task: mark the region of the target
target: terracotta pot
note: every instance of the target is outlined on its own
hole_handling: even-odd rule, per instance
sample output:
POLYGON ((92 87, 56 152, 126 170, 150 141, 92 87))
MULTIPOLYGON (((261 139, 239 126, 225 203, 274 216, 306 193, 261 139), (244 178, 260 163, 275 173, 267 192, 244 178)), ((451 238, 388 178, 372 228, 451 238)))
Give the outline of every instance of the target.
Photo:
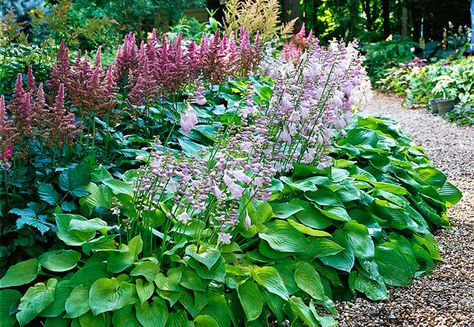
POLYGON ((439 114, 442 115, 446 114, 454 108, 455 102, 454 100, 446 99, 438 99, 437 102, 437 106, 439 114))

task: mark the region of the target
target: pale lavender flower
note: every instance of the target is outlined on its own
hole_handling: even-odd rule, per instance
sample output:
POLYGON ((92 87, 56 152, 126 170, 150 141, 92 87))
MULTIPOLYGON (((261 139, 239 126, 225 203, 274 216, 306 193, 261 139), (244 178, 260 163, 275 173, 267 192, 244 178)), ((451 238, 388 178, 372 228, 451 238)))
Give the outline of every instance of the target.
POLYGON ((193 106, 188 105, 185 112, 181 114, 180 123, 181 128, 185 133, 189 133, 194 127, 198 122, 197 116, 197 112, 191 107, 193 106))

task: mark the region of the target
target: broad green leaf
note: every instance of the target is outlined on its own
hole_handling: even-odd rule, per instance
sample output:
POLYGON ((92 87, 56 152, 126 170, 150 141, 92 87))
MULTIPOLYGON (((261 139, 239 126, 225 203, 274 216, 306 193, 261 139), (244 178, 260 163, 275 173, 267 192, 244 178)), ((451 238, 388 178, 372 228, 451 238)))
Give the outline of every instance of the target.
POLYGON ((318 321, 311 311, 305 304, 302 299, 298 297, 293 296, 289 299, 289 303, 292 310, 307 326, 312 327, 319 327, 320 325, 318 321))
POLYGON ((143 250, 143 240, 139 234, 129 241, 128 245, 123 244, 120 248, 120 251, 111 253, 107 261, 107 268, 109 272, 115 273, 119 273, 132 265, 136 260, 138 256, 143 250))
POLYGON ((54 302, 54 295, 58 280, 53 278, 48 280, 46 284, 44 283, 38 283, 28 289, 21 299, 18 308, 19 312, 15 315, 21 327, 25 325, 37 317, 40 313, 42 311, 47 308, 50 304, 54 302))
POLYGON ((40 183, 38 185, 38 194, 41 199, 47 203, 51 205, 56 205, 59 199, 59 194, 54 188, 52 184, 40 183))
POLYGON ((185 253, 206 266, 209 269, 211 269, 221 256, 221 252, 217 248, 213 247, 208 244, 203 243, 198 246, 193 244, 186 247, 185 253))
POLYGON ((121 194, 125 194, 131 196, 133 196, 133 190, 131 186, 127 183, 123 181, 115 179, 111 178, 113 179, 107 179, 100 181, 104 184, 111 188, 112 192, 116 195, 121 194))
POLYGON ((90 183, 91 179, 91 170, 89 162, 84 162, 71 169, 64 170, 59 177, 59 184, 60 188, 64 191, 70 192, 73 196, 78 197, 82 197, 88 194, 88 191, 83 187, 90 183))
POLYGON ((423 180, 432 186, 441 187, 446 183, 447 179, 445 175, 440 171, 431 166, 423 166, 415 169, 416 171, 423 180))
POLYGON ((356 257, 364 259, 368 259, 373 258, 374 254, 374 244, 367 227, 354 221, 350 221, 345 224, 343 228, 343 231, 346 243, 352 251, 356 257))
POLYGON ((309 191, 313 191, 317 190, 317 187, 313 181, 309 179, 304 180, 294 181, 289 177, 284 176, 280 178, 281 181, 290 187, 290 189, 304 191, 304 192, 309 191))
POLYGON ((94 282, 90 289, 89 298, 90 306, 94 315, 109 311, 114 311, 122 308, 134 302, 135 300, 135 289, 133 285, 125 282, 120 282, 116 279, 100 278, 94 282))
POLYGON ((49 317, 51 318, 47 318, 44 323, 44 327, 66 327, 70 326, 71 322, 71 320, 63 318, 64 317, 49 317))
POLYGON ((350 275, 349 280, 349 284, 351 289, 356 290, 360 292, 365 294, 369 299, 373 301, 377 301, 386 300, 388 297, 387 289, 384 283, 381 283, 369 278, 363 274, 353 271, 350 275))
POLYGON ((457 203, 461 200, 462 196, 462 194, 457 187, 452 184, 448 182, 446 182, 439 191, 439 195, 440 195, 443 201, 445 201, 447 206, 450 207, 457 203))
POLYGON ((66 300, 65 307, 67 314, 63 317, 68 318, 76 318, 85 314, 90 310, 89 301, 89 289, 82 284, 75 287, 72 291, 68 299, 66 300))
POLYGON ((155 288, 153 282, 142 282, 144 281, 140 278, 136 280, 136 288, 137 294, 140 300, 141 305, 142 304, 149 299, 153 295, 155 288))
POLYGON ((313 229, 304 225, 299 223, 292 219, 287 219, 288 223, 297 230, 302 233, 308 235, 316 237, 330 237, 331 235, 330 233, 320 230, 313 229))
POLYGON ((248 207, 248 212, 252 222, 252 224, 257 225, 262 224, 266 222, 271 218, 273 213, 272 208, 268 202, 264 201, 251 201, 250 205, 248 207))
POLYGON ((88 195, 80 199, 80 205, 87 205, 92 208, 99 207, 109 209, 112 205, 112 198, 113 194, 110 190, 110 188, 105 185, 97 185, 92 182, 91 183, 83 187, 87 192, 88 195))
POLYGON ((334 221, 321 214, 320 212, 312 203, 299 199, 293 199, 289 202, 299 205, 305 209, 295 214, 295 216, 300 222, 309 227, 316 229, 323 229, 328 227, 332 225, 334 221))
POLYGON ((283 299, 287 301, 289 297, 289 295, 284 283, 281 277, 276 269, 272 267, 261 267, 255 266, 252 270, 252 276, 256 282, 262 286, 271 293, 275 294, 279 296, 283 299))
POLYGON ((28 259, 30 260, 23 261, 10 267, 0 281, 0 288, 4 288, 8 287, 19 286, 30 283, 35 279, 38 274, 39 270, 39 263, 37 259, 28 259))
POLYGON ((305 254, 311 258, 324 257, 337 254, 345 250, 342 246, 332 240, 328 239, 321 239, 311 238, 306 241, 306 247, 305 254))
POLYGON ((219 327, 219 325, 217 321, 212 317, 209 315, 199 315, 194 319, 194 323, 196 327, 219 327))
POLYGON ((136 263, 136 267, 130 272, 130 276, 141 276, 145 277, 147 281, 152 282, 153 282, 156 277, 156 275, 160 272, 160 268, 158 264, 154 262, 148 261, 144 262, 140 262, 136 263))
POLYGON ((411 268, 404 255, 395 243, 387 242, 376 246, 374 259, 378 266, 379 271, 386 284, 393 286, 403 286, 408 285, 412 282, 414 275, 411 268))
POLYGON ((156 286, 161 290, 166 291, 178 292, 179 290, 179 284, 181 280, 182 276, 182 271, 178 268, 173 268, 169 269, 166 276, 162 273, 157 274, 155 281, 156 286))
POLYGON ((10 314, 18 304, 22 295, 21 293, 16 290, 8 289, 6 290, 0 290, 0 320, 3 327, 12 327, 16 325, 17 321, 14 315, 10 314))
POLYGON ((158 297, 154 297, 152 303, 145 302, 141 304, 137 303, 135 304, 136 314, 138 321, 144 326, 163 327, 166 325, 169 318, 169 312, 168 308, 163 300, 158 297))
POLYGON ((181 269, 182 273, 182 277, 180 282, 180 286, 181 285, 186 288, 195 291, 205 291, 207 286, 207 283, 197 275, 195 271, 191 269, 186 267, 182 267, 181 269))
POLYGON ((406 195, 407 193, 407 189, 401 186, 389 183, 375 182, 373 182, 373 184, 376 188, 376 189, 392 193, 398 195, 406 195))
POLYGON ((350 129, 347 133, 345 139, 349 144, 356 145, 369 145, 373 147, 377 147, 377 142, 379 141, 381 137, 377 135, 378 134, 374 131, 369 129, 363 128, 357 128, 353 129, 350 129))
MULTIPOLYGON (((199 315, 208 315, 214 318, 218 322, 220 327, 230 327, 230 319, 228 305, 225 298, 223 294, 215 293, 208 293, 207 297, 208 301, 207 305, 200 311, 199 315)), ((196 302, 199 303, 197 299, 196 298, 196 302)))
POLYGON ((56 272, 64 272, 72 269, 76 266, 80 259, 82 255, 78 252, 73 250, 54 250, 42 254, 39 258, 39 264, 43 267, 51 271, 56 272))
POLYGON ((121 309, 113 311, 112 324, 112 326, 117 327, 141 327, 144 325, 141 325, 137 318, 132 305, 129 305, 121 309))
POLYGON ((317 300, 323 301, 325 296, 323 287, 320 276, 314 268, 310 264, 305 262, 302 262, 298 264, 297 268, 294 273, 294 278, 296 283, 299 288, 308 294, 313 298, 317 300))
POLYGON ((59 317, 65 310, 65 304, 71 293, 73 289, 69 284, 69 280, 63 280, 58 282, 55 292, 54 297, 54 302, 51 304, 44 310, 38 315, 41 317, 59 317))
POLYGON ((90 311, 85 314, 77 318, 81 327, 87 327, 91 326, 98 327, 109 327, 111 322, 110 316, 109 313, 103 313, 99 315, 95 315, 90 311))
POLYGON ((270 203, 271 206, 273 210, 274 215, 279 218, 284 219, 285 219, 293 215, 298 212, 299 212, 305 209, 297 205, 290 203, 270 203))
POLYGON ((104 221, 98 218, 95 218, 86 220, 71 219, 69 226, 70 231, 76 231, 86 233, 90 233, 94 232, 94 234, 98 231, 100 231, 104 233, 108 230, 112 229, 113 227, 107 225, 107 222, 104 221))
POLYGON ((337 193, 326 188, 319 188, 317 191, 313 192, 307 192, 305 193, 305 197, 309 200, 314 202, 322 206, 342 206, 343 204, 341 200, 338 196, 337 193))
POLYGON ((345 208, 341 207, 327 207, 324 209, 319 209, 322 214, 327 217, 334 220, 343 221, 350 221, 351 219, 347 212, 345 208))
POLYGON ((258 318, 262 312, 264 302, 263 301, 263 297, 257 284, 251 280, 247 280, 247 281, 239 285, 237 289, 238 296, 241 304, 243 308, 248 321, 252 321, 258 318))
POLYGON ((109 277, 111 275, 107 271, 107 265, 103 262, 94 262, 92 261, 87 263, 73 275, 69 283, 70 287, 74 287, 81 284, 88 286, 92 285, 97 279, 105 277, 109 277))
POLYGON ((278 251, 285 252, 305 252, 305 238, 303 234, 293 227, 287 222, 282 220, 274 220, 266 225, 266 228, 263 233, 259 233, 259 237, 264 240, 267 241, 271 248, 278 251))
POLYGON ((80 232, 82 231, 74 231, 70 229, 70 224, 71 220, 88 221, 85 217, 79 215, 71 214, 56 214, 55 218, 57 226, 57 234, 58 238, 68 245, 73 246, 79 246, 90 240, 95 236, 96 232, 94 231, 80 232))

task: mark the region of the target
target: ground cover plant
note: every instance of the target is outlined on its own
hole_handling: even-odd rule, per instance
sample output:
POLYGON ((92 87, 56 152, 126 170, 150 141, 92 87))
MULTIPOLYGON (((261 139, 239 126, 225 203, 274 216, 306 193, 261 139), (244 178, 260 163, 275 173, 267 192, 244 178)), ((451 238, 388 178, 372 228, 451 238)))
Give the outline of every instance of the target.
POLYGON ((472 125, 472 121, 473 117, 471 108, 474 101, 473 94, 473 73, 474 61, 472 57, 468 57, 450 61, 440 61, 433 64, 427 65, 425 61, 419 59, 407 63, 398 68, 393 68, 388 71, 385 77, 377 83, 383 91, 390 91, 406 97, 406 105, 410 106, 415 105, 428 105, 430 99, 437 98, 453 99, 458 103, 455 110, 447 115, 449 120, 465 125, 472 125))
POLYGON ((325 48, 303 30, 286 43, 280 53, 265 57, 258 32, 253 40, 245 27, 239 33, 204 35, 199 42, 184 42, 180 34, 171 41, 154 33, 138 46, 133 34, 127 35, 110 67, 102 64, 100 47, 92 60, 79 52, 73 59, 62 42, 46 85, 37 83, 31 68, 26 77, 19 74, 11 100, 0 99, 1 215, 3 276, 0 280, 0 319, 5 326, 25 325, 66 326, 263 326, 289 319, 293 325, 330 326, 337 324, 329 313, 335 313, 333 300, 348 298, 360 293, 375 301, 387 298, 386 286, 407 286, 413 278, 429 272, 440 258, 432 231, 448 224, 445 208, 459 201, 460 193, 441 172, 432 167, 423 152, 386 119, 354 117, 353 110, 364 101, 370 86, 355 45, 333 41, 325 48))

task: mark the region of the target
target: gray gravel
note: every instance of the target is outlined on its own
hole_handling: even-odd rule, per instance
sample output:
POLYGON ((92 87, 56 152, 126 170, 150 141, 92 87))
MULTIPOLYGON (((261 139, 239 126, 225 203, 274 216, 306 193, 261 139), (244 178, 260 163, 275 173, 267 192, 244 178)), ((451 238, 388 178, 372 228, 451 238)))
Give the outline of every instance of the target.
POLYGON ((371 114, 381 114, 395 119, 400 122, 400 129, 413 138, 415 143, 424 147, 435 166, 446 174, 451 182, 461 189, 464 196, 461 202, 449 209, 448 214, 451 218, 452 229, 439 231, 436 237, 441 246, 441 253, 444 261, 438 264, 432 275, 415 280, 413 284, 407 287, 390 289, 390 300, 376 303, 360 298, 352 302, 337 303, 339 314, 338 318, 340 326, 462 326, 474 327, 474 127, 459 127, 444 120, 440 117, 429 114, 425 108, 412 109, 402 108, 401 104, 402 98, 376 93, 364 112, 371 114))

